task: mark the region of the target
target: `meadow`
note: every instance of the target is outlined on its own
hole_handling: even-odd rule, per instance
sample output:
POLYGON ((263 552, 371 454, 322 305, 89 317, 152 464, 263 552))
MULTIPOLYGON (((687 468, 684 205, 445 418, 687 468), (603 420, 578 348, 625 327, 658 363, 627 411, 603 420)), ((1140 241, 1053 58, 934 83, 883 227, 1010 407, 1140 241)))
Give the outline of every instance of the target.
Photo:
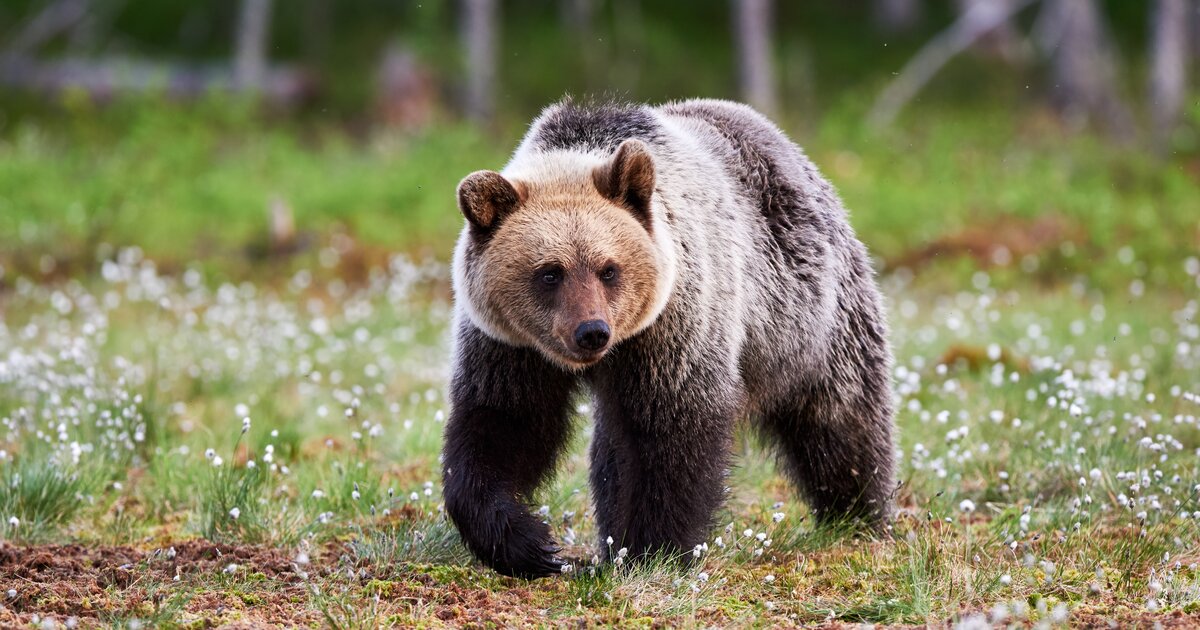
POLYGON ((448 362, 448 252, 461 221, 450 192, 463 173, 501 165, 520 125, 500 139, 450 124, 414 137, 355 138, 320 128, 303 133, 236 108, 65 105, 63 121, 15 123, 0 143, 0 539, 0 625, 41 627, 138 627, 622 625, 626 626, 953 625, 961 628, 1098 625, 1187 627, 1200 622, 1200 162, 1184 153, 1164 161, 1063 130, 1047 115, 1014 116, 998 108, 948 109, 881 136, 861 131, 853 106, 795 134, 844 197, 853 224, 878 261, 896 352, 898 514, 887 537, 816 526, 751 431, 739 432, 727 503, 705 544, 680 558, 600 565, 586 479, 589 401, 578 400, 578 435, 557 476, 535 499, 572 561, 561 576, 532 582, 501 577, 472 561, 442 513, 439 460, 448 362), (267 227, 272 204, 286 204, 300 231, 295 252, 271 252, 267 227))

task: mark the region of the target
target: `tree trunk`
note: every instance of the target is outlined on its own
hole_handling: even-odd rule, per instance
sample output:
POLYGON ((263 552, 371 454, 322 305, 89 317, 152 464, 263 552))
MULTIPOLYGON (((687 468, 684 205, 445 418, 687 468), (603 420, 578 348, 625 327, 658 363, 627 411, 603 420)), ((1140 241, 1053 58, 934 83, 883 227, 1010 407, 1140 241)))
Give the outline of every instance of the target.
POLYGON ((1188 35, 1188 40, 1193 43, 1188 44, 1192 49, 1192 59, 1200 59, 1200 2, 1193 0, 1188 3, 1188 27, 1190 31, 1188 35))
POLYGON ((601 91, 607 83, 605 75, 605 53, 595 36, 595 20, 597 9, 597 0, 560 0, 561 17, 565 27, 565 32, 575 45, 578 56, 578 71, 588 92, 601 91))
MULTIPOLYGON (((1014 62, 1020 59, 1022 51, 1022 45, 1021 36, 1010 17, 1005 19, 980 37, 974 45, 976 51, 985 55, 1002 59, 1009 62, 1014 62)), ((992 9, 999 11, 1004 10, 1012 0, 956 0, 960 14, 981 8, 992 9), (984 7, 979 5, 993 5, 984 7)))
POLYGON ((591 33, 596 9, 596 0, 560 0, 560 9, 564 26, 576 33, 591 33))
POLYGON ((922 13, 922 5, 920 0, 874 0, 872 8, 872 18, 877 28, 885 33, 902 33, 912 30, 920 21, 922 13))
POLYGON ((1150 107, 1152 115, 1155 148, 1162 153, 1169 148, 1170 137, 1178 121, 1183 108, 1186 91, 1188 58, 1189 54, 1187 2, 1183 0, 1157 0, 1154 11, 1151 38, 1151 48, 1150 107))
POLYGON ((771 18, 771 0, 734 0, 735 20, 735 38, 739 63, 739 75, 742 99, 769 116, 775 114, 777 109, 777 99, 771 51, 771 35, 769 26, 771 18))
POLYGON ((267 64, 267 43, 269 35, 271 0, 242 0, 238 27, 234 67, 234 83, 238 90, 255 92, 260 91, 266 72, 267 64))
POLYGON ((467 77, 464 108, 469 119, 484 124, 490 122, 494 114, 494 85, 496 69, 496 44, 497 0, 464 0, 461 33, 466 56, 466 65, 467 77))
POLYGON ((1070 126, 1079 128, 1093 120, 1099 120, 1112 135, 1120 139, 1128 139, 1133 132, 1132 116, 1118 95, 1116 87, 1116 67, 1115 54, 1109 41, 1102 16, 1094 0, 1045 0, 1043 11, 1039 17, 1038 38, 1041 44, 1049 53, 1051 62, 1052 102, 1070 126))

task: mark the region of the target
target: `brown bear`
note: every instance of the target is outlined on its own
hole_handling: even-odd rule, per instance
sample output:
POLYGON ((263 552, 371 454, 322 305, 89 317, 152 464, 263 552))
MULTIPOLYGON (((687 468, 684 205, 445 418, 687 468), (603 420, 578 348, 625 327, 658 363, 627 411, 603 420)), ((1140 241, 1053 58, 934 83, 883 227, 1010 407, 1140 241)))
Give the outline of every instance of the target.
POLYGON ((782 463, 815 514, 822 520, 852 518, 879 527, 889 517, 893 480, 891 361, 884 312, 868 259, 833 188, 799 149, 771 122, 747 106, 716 100, 694 100, 658 106, 561 102, 542 112, 502 172, 480 171, 467 176, 458 187, 458 205, 467 219, 453 258, 455 305, 451 406, 443 453, 445 507, 470 551, 503 574, 533 577, 559 572, 563 564, 547 524, 529 510, 530 494, 546 481, 572 435, 572 399, 583 386, 591 392, 596 423, 590 449, 590 482, 599 532, 603 554, 625 546, 633 556, 689 549, 706 539, 723 496, 733 431, 739 418, 746 418, 777 447, 782 463))

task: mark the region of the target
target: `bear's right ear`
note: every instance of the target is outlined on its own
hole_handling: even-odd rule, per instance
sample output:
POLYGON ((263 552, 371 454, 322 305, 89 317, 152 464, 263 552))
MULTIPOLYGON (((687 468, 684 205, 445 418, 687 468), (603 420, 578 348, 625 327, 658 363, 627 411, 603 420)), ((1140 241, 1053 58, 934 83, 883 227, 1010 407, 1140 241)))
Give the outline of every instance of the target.
POLYGON ((492 230, 503 219, 514 212, 526 198, 526 189, 522 183, 508 180, 497 172, 484 170, 472 173, 461 181, 457 189, 457 202, 460 210, 473 228, 485 232, 492 230))

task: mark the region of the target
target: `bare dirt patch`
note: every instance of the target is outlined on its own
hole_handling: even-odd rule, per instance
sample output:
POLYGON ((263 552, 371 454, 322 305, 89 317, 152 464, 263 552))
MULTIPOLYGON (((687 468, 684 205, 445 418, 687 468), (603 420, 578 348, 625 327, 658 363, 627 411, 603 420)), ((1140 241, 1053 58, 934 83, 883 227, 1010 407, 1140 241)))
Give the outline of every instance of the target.
MULTIPOLYGON (((303 601, 301 570, 283 550, 260 546, 231 546, 195 540, 147 550, 124 546, 96 547, 75 544, 26 547, 0 543, 0 597, 5 608, 0 612, 0 624, 28 623, 35 615, 63 619, 74 617, 84 622, 131 616, 151 616, 175 594, 188 594, 182 611, 200 614, 207 612, 221 614, 223 610, 259 608, 254 616, 278 608, 271 603, 278 596, 303 601), (206 584, 204 579, 222 575, 234 575, 240 572, 270 586, 253 590, 253 594, 240 594, 206 584)), ((299 621, 295 612, 279 618, 299 621)))
POLYGON ((903 268, 918 269, 936 261, 961 257, 969 257, 982 267, 990 267, 1002 260, 1018 261, 1023 257, 1029 255, 1039 256, 1058 247, 1065 241, 1083 242, 1084 232, 1065 218, 1054 215, 1044 215, 1034 219, 1024 219, 1016 217, 1000 217, 941 237, 921 247, 903 253, 885 262, 889 269, 903 268))

